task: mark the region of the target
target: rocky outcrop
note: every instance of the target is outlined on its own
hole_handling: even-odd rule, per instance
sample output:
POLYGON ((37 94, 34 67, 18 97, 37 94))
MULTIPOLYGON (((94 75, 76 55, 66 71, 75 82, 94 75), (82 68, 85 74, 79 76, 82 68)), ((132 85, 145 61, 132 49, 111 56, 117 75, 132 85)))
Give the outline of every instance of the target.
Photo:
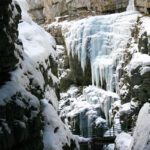
POLYGON ((59 91, 58 87, 56 55, 56 47, 54 39, 39 26, 33 22, 26 12, 26 1, 14 1, 9 0, 5 1, 0 1, 0 27, 1 32, 0 49, 0 76, 5 78, 1 78, 0 97, 0 149, 5 150, 41 150, 48 145, 48 149, 65 149, 69 148, 74 149, 76 146, 73 136, 60 119, 57 112, 58 107, 59 91), (59 141, 57 145, 55 144, 56 140, 59 141), (20 16, 22 10, 22 18, 20 16), (33 53, 35 49, 37 53, 33 53), (19 29, 19 35, 17 34, 19 29), (20 6, 22 6, 20 10, 20 6))
POLYGON ((27 0, 29 7, 29 12, 31 15, 33 20, 39 23, 39 24, 44 23, 45 19, 45 17, 43 13, 44 6, 43 5, 43 1, 41 0, 36 1, 38 0, 27 0))
POLYGON ((143 0, 135 0, 135 4, 138 10, 146 14, 150 14, 150 1, 148 0, 147 1, 143 0))
POLYGON ((18 5, 11 2, 11 0, 5 1, 0 1, 0 28, 1 32, 0 37, 0 69, 1 67, 0 73, 0 77, 1 77, 0 81, 2 86, 0 90, 0 149, 6 150, 7 149, 13 149, 17 150, 22 149, 35 149, 39 150, 42 149, 41 135, 40 131, 42 128, 42 117, 39 110, 39 103, 36 97, 29 95, 25 92, 17 91, 10 96, 9 94, 14 91, 10 88, 9 90, 9 86, 15 89, 15 84, 8 85, 5 81, 10 81, 13 76, 9 73, 17 69, 19 65, 21 68, 21 62, 24 58, 21 50, 22 44, 18 39, 18 29, 17 31, 19 21, 21 17, 20 13, 21 11, 18 5), (37 102, 37 105, 30 104, 33 102, 37 102), (35 138, 35 142, 31 141, 32 138, 35 138), (35 117, 32 117, 33 113, 36 113, 35 117), (7 97, 4 96, 6 93, 7 97))
POLYGON ((35 20, 39 23, 43 23, 43 22, 46 18, 47 22, 51 22, 55 20, 55 17, 58 17, 59 20, 72 19, 79 18, 77 17, 83 18, 90 15, 105 14, 109 13, 120 12, 126 10, 127 4, 128 4, 128 0, 120 0, 122 1, 116 0, 109 0, 105 1, 101 0, 100 1, 96 0, 41 0, 43 1, 28 0, 28 1, 30 8, 29 12, 31 13, 34 19, 35 20))
MULTIPOLYGON (((10 79, 10 75, 9 72, 14 70, 17 67, 15 67, 19 60, 18 59, 16 56, 17 51, 18 51, 14 44, 12 43, 15 43, 19 44, 19 40, 17 39, 18 33, 17 29, 16 31, 17 26, 17 22, 18 24, 20 18, 20 14, 19 13, 14 16, 13 15, 13 7, 15 6, 10 6, 10 8, 8 8, 8 6, 11 2, 11 0, 6 0, 8 1, 0 1, 0 38, 0 58, 4 58, 2 59, 0 59, 0 87, 6 81, 10 79), (6 34, 6 30, 9 34, 10 32, 10 35, 6 34), (11 27, 10 25, 11 23, 11 27)), ((17 8, 17 11, 20 11, 19 7, 17 6, 15 9, 17 8)))
POLYGON ((89 58, 87 58, 87 65, 85 68, 84 73, 81 67, 81 64, 79 60, 77 55, 73 56, 69 56, 67 53, 67 51, 64 34, 63 33, 66 28, 64 29, 62 24, 52 24, 45 27, 45 29, 55 38, 56 42, 59 45, 57 46, 59 53, 59 60, 58 64, 60 81, 60 90, 62 91, 66 91, 70 86, 70 85, 74 84, 80 86, 82 86, 91 84, 91 71, 89 58))
POLYGON ((100 1, 94 0, 57 0, 49 0, 51 1, 44 0, 44 13, 46 17, 48 22, 49 22, 53 21, 55 17, 69 15, 68 17, 75 18, 73 17, 77 18, 80 17, 80 18, 84 17, 88 15, 92 15, 106 13, 110 13, 119 11, 123 11, 126 9, 128 2, 127 0, 118 1, 112 0, 103 1, 101 0, 100 1))
POLYGON ((124 121, 123 128, 123 129, 131 130, 135 125, 137 117, 138 114, 142 106, 147 102, 149 102, 150 94, 150 55, 149 57, 150 51, 149 34, 148 32, 143 25, 145 21, 141 18, 138 18, 137 23, 132 33, 133 38, 131 42, 131 44, 130 41, 127 48, 128 49, 125 53, 125 59, 123 64, 122 69, 120 72, 121 79, 120 80, 120 96, 123 104, 129 102, 131 103, 131 109, 128 113, 124 114, 121 115, 122 124, 124 121), (134 52, 129 52, 130 48, 136 49, 135 50, 134 52), (133 46, 133 40, 138 46, 136 47, 133 46), (124 126, 128 127, 125 129, 124 126))

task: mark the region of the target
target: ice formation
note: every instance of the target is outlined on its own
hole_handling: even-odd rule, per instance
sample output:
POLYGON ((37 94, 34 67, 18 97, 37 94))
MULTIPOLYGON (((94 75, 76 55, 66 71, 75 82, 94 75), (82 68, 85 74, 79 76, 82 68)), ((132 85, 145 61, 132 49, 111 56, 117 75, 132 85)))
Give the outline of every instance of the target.
MULTIPOLYGON (((67 28, 68 31, 64 33, 68 54, 73 56, 77 55, 80 62, 81 62, 81 66, 83 71, 84 72, 87 61, 88 58, 91 63, 92 77, 92 81, 93 85, 96 85, 102 87, 107 90, 114 91, 114 92, 118 90, 117 83, 118 79, 118 75, 117 68, 121 62, 123 56, 123 52, 125 49, 128 41, 131 35, 131 29, 135 23, 137 18, 137 13, 134 9, 133 1, 130 1, 126 12, 109 15, 90 17, 77 21, 70 22, 67 28)), ((63 27, 66 28, 66 23, 63 27)), ((65 29, 62 30, 66 31, 65 29)))
POLYGON ((79 88, 73 86, 66 92, 68 93, 62 93, 61 96, 62 100, 60 102, 60 117, 65 118, 69 119, 65 121, 71 120, 69 122, 72 128, 76 130, 76 126, 79 125, 80 130, 79 128, 80 135, 87 137, 93 136, 97 134, 98 135, 102 136, 108 127, 109 114, 108 113, 112 103, 118 100, 118 98, 119 98, 117 94, 111 92, 107 92, 94 86, 89 86, 83 89, 83 94, 79 93, 79 88))
MULTIPOLYGON (((128 111, 130 104, 129 104, 121 109, 121 104, 119 104, 119 96, 117 95, 119 92, 119 70, 123 61, 124 57, 124 53, 127 48, 127 44, 131 36, 131 31, 136 23, 139 14, 135 11, 134 6, 134 1, 130 0, 126 12, 107 15, 98 16, 90 17, 76 21, 66 22, 68 21, 62 22, 62 31, 65 38, 66 46, 67 51, 68 55, 73 57, 77 56, 82 68, 83 72, 84 72, 87 66, 87 61, 90 61, 92 76, 92 84, 101 88, 97 88, 93 86, 86 87, 83 91, 83 94, 79 96, 72 95, 68 96, 69 91, 72 91, 72 93, 75 93, 73 89, 69 90, 67 93, 62 95, 62 100, 60 104, 61 112, 61 116, 64 116, 73 118, 78 115, 80 116, 80 129, 83 131, 85 127, 89 130, 88 132, 90 136, 92 128, 91 121, 95 118, 93 122, 96 124, 101 123, 106 119, 106 123, 107 125, 111 124, 111 118, 114 117, 114 124, 117 129, 117 135, 121 130, 119 116, 119 112, 114 116, 113 116, 111 108, 113 104, 117 103, 118 107, 123 111, 121 112, 128 111), (97 111, 98 106, 104 114, 104 116, 97 111), (68 102, 70 106, 64 107, 64 104, 68 104, 68 102), (104 120, 101 118, 105 118, 104 120), (87 118, 87 120, 84 119, 87 118)), ((113 132, 111 128, 109 132, 113 132)))
MULTIPOLYGON (((125 68, 129 77, 132 70, 139 66, 141 66, 140 72, 141 76, 150 70, 149 66, 150 58, 147 54, 142 54, 138 49, 138 45, 134 38, 131 35, 131 30, 138 26, 137 21, 141 15, 135 10, 134 5, 134 1, 130 0, 126 12, 108 15, 89 17, 81 20, 71 21, 70 22, 66 21, 57 25, 62 25, 62 31, 65 38, 66 46, 68 55, 73 57, 77 56, 82 68, 84 73, 88 63, 90 60, 90 65, 92 72, 92 84, 102 88, 97 88, 93 86, 90 86, 83 89, 83 94, 79 94, 77 88, 72 88, 66 93, 61 94, 62 100, 60 103, 60 115, 65 118, 69 118, 69 123, 71 123, 73 128, 76 128, 76 124, 78 121, 80 128, 80 134, 84 135, 85 127, 87 131, 86 136, 90 136, 93 131, 92 122, 97 126, 104 122, 108 125, 109 122, 111 122, 111 117, 113 117, 114 124, 120 133, 121 132, 120 119, 120 115, 130 113, 132 107, 136 105, 136 103, 132 101, 121 106, 121 101, 118 100, 119 98, 117 94, 122 94, 129 93, 129 90, 126 85, 121 86, 121 89, 119 89, 119 69, 123 69, 122 63, 123 65, 126 51, 129 51, 132 56, 131 62, 129 58, 127 67, 125 68), (113 116, 113 108, 118 107, 119 111, 115 110, 116 112, 115 116, 113 116), (130 47, 126 46, 131 43, 130 47), (115 98, 112 96, 116 95, 115 98), (79 120, 76 118, 79 117, 79 120)), ((122 133, 118 136, 117 143, 119 149, 124 150, 128 149, 129 145, 132 141, 132 137, 128 134, 122 133), (122 144, 125 140, 127 143, 122 144)), ((142 32, 140 31, 138 39, 145 30, 150 36, 149 23, 149 18, 144 17, 140 20, 144 21, 141 25, 142 32)), ((134 88, 138 88, 137 84, 134 88)), ((112 132, 111 128, 108 132, 112 132)), ((108 133, 106 132, 104 136, 108 133)))

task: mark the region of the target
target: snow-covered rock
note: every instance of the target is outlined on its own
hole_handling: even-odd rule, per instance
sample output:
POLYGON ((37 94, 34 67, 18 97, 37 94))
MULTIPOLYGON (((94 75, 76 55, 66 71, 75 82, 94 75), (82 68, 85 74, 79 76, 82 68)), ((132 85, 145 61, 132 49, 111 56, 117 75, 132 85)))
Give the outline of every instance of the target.
POLYGON ((61 93, 60 110, 60 115, 71 127, 72 131, 76 134, 81 135, 86 137, 95 136, 97 135, 102 136, 107 129, 108 128, 109 120, 109 109, 111 108, 111 104, 119 99, 118 95, 114 93, 105 91, 94 86, 88 86, 90 87, 85 87, 83 90, 83 94, 81 94, 82 91, 75 87, 71 87, 67 92, 68 93, 61 93))
POLYGON ((44 137, 43 135, 44 150, 62 150, 68 147, 69 148, 76 150, 80 147, 77 148, 75 144, 72 144, 76 142, 77 141, 73 140, 73 137, 71 132, 66 125, 62 122, 53 106, 50 104, 48 102, 45 98, 44 100, 42 100, 43 113, 45 125, 44 128, 44 137))
MULTIPOLYGON (((8 40, 5 39, 5 44, 12 45, 9 49, 9 51, 12 51, 12 57, 16 57, 19 61, 14 60, 12 69, 8 69, 8 73, 10 73, 10 77, 4 85, 0 87, 0 149, 12 149, 15 145, 15 149, 42 150, 44 145, 44 149, 47 150, 54 149, 52 150, 71 149, 78 149, 77 145, 76 145, 74 136, 71 133, 65 126, 59 117, 57 112, 58 108, 58 96, 59 98, 58 85, 59 81, 57 77, 57 54, 55 40, 41 27, 36 24, 29 15, 28 12, 29 9, 26 0, 15 0, 12 2, 7 0, 5 6, 3 3, 4 9, 1 13, 1 18, 5 19, 3 20, 4 28, 2 27, 4 37, 8 37, 8 40), (9 22, 8 26, 5 26, 5 22, 9 22), (6 18, 4 17, 6 14, 10 14, 6 18), (17 14, 21 13, 22 18, 17 14), (51 117, 47 114, 50 113, 51 117), (53 141, 50 139, 54 139, 53 141)), ((7 59, 13 60, 10 55, 7 59)), ((4 58, 0 56, 4 63, 4 58)))
POLYGON ((130 150, 130 146, 133 140, 133 137, 131 135, 124 132, 121 133, 117 136, 115 141, 116 145, 116 149, 119 150, 130 150))
POLYGON ((138 118, 136 124, 136 126, 133 136, 134 139, 131 145, 132 149, 133 150, 149 150, 150 148, 150 122, 149 123, 150 117, 150 105, 149 103, 145 103, 143 107, 141 109, 139 113, 138 118))

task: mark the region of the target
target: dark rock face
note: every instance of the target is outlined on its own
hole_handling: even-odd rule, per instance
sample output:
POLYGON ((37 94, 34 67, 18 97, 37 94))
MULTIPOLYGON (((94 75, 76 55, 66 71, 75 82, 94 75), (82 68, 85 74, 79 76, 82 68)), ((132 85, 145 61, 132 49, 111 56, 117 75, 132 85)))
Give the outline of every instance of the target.
POLYGON ((71 143, 69 147, 67 144, 64 146, 63 145, 63 150, 72 150, 76 148, 75 141, 71 140, 71 143))
MULTIPOLYGON (((55 112, 56 107, 55 104, 59 98, 59 90, 57 82, 57 64, 51 54, 48 54, 47 57, 40 61, 36 61, 31 59, 24 51, 21 43, 18 39, 18 32, 17 30, 19 22, 21 18, 21 12, 19 6, 12 2, 13 1, 0 1, 0 27, 1 32, 0 37, 0 82, 1 85, 0 90, 0 150, 43 150, 43 134, 45 124, 47 123, 44 118, 42 103, 40 99, 46 99, 51 106, 50 108, 54 107, 53 113, 54 111, 57 117, 57 112, 55 112), (47 92, 51 96, 46 96, 47 92)), ((72 143, 69 147, 68 145, 64 146, 64 149, 74 149, 75 145, 75 141, 72 140, 72 143)), ((54 131, 56 135, 59 130, 61 125, 56 127, 54 131)), ((70 140, 74 138, 68 135, 67 140, 70 140)), ((55 51, 55 43, 54 45, 50 45, 55 51)), ((53 118, 52 122, 56 119, 53 118)), ((67 143, 63 143, 64 145, 67 143)))
MULTIPOLYGON (((0 100, 6 103, 4 105, 0 102, 0 149, 3 150, 11 149, 18 150, 31 150, 35 149, 38 150, 42 150, 43 148, 41 133, 42 127, 43 126, 42 121, 42 117, 39 110, 40 104, 36 97, 32 97, 27 94, 18 91, 10 97, 9 96, 4 99, 1 96, 2 96, 0 92, 0 100), (38 101, 37 105, 31 105, 32 101, 38 101), (34 112, 36 115, 33 117, 34 112)), ((20 16, 21 11, 18 5, 14 4, 11 0, 1 0, 0 3, 0 85, 2 86, 6 81, 10 80, 10 75, 9 73, 18 67, 20 63, 19 60, 20 58, 20 61, 24 59, 21 51, 22 49, 22 43, 18 39, 18 32, 17 30, 19 21, 21 18, 21 14, 20 16)))
POLYGON ((5 81, 9 80, 10 77, 9 72, 15 69, 15 66, 18 62, 18 58, 15 56, 17 52, 17 48, 15 47, 14 43, 20 44, 18 39, 16 38, 18 37, 17 26, 18 23, 20 18, 20 14, 18 13, 17 15, 13 16, 13 13, 14 9, 17 9, 17 11, 21 11, 20 10, 18 6, 14 7, 13 5, 10 5, 11 1, 12 0, 1 0, 0 3, 0 59, 0 87, 5 81), (10 6, 11 7, 9 9, 8 6, 10 6))
POLYGON ((91 66, 89 58, 87 58, 87 62, 84 73, 81 67, 81 63, 79 61, 77 56, 75 55, 74 57, 70 56, 69 59, 70 68, 72 72, 72 77, 74 80, 75 84, 80 85, 78 86, 90 85, 91 83, 91 69, 90 65, 91 66))
POLYGON ((65 39, 62 32, 62 26, 60 25, 55 26, 55 25, 45 29, 55 38, 57 45, 62 45, 64 48, 63 53, 64 54, 58 57, 63 59, 63 64, 59 65, 59 69, 60 68, 63 70, 68 70, 66 75, 62 78, 60 80, 60 90, 62 91, 66 91, 70 86, 70 85, 74 84, 79 86, 83 86, 91 84, 91 68, 90 59, 91 58, 87 57, 87 63, 84 72, 83 71, 81 67, 81 62, 79 60, 77 55, 76 54, 73 58, 71 55, 69 57, 67 53, 65 39))
POLYGON ((140 52, 144 54, 149 54, 150 56, 150 42, 149 44, 148 39, 147 32, 144 32, 141 36, 139 40, 138 47, 140 52))
MULTIPOLYGON (((26 99, 30 97, 25 96, 20 93, 16 93, 16 95, 14 95, 11 97, 11 101, 4 106, 0 106, 0 126, 2 131, 0 134, 0 149, 6 150, 9 149, 15 149, 22 150, 26 149, 31 150, 33 149, 42 150, 43 146, 42 145, 42 139, 40 131, 41 131, 42 127, 43 126, 41 120, 43 119, 38 111, 39 108, 37 106, 33 106, 29 107, 30 103, 28 103, 27 104, 26 99), (22 107, 17 104, 18 98, 21 104, 22 103, 25 107, 25 108, 22 107), (38 113, 38 115, 36 117, 32 118, 33 113, 38 113), (34 141, 33 141, 33 137, 36 140, 34 141), (36 141, 38 141, 38 144, 35 142, 36 141)), ((32 101, 32 100, 33 99, 29 100, 32 101)))

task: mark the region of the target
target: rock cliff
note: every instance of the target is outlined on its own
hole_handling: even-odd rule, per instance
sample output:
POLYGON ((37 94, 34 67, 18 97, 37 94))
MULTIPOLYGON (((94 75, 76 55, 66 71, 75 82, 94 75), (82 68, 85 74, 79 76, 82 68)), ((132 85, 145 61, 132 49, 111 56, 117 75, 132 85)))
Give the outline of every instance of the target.
POLYGON ((29 12, 32 16, 32 19, 40 24, 45 22, 45 17, 43 13, 44 5, 43 4, 43 0, 37 0, 39 1, 35 0, 27 0, 27 1, 29 5, 29 12))
MULTIPOLYGON (((94 107, 90 113, 85 112, 91 109, 90 105, 98 104, 102 114, 100 114, 105 121, 109 118, 115 126, 120 125, 122 131, 133 132, 133 129, 136 125, 136 121, 140 110, 145 103, 149 102, 150 96, 150 56, 150 45, 149 41, 150 35, 149 25, 150 25, 149 17, 140 14, 135 10, 133 1, 130 2, 126 12, 116 14, 108 15, 95 16, 77 20, 60 22, 55 22, 47 26, 48 32, 52 33, 58 43, 59 44, 65 46, 61 55, 68 57, 67 68, 61 68, 61 71, 66 69, 62 75, 60 84, 64 88, 66 85, 66 88, 60 90, 64 91, 72 84, 76 84, 77 87, 81 86, 83 89, 83 96, 80 95, 80 88, 76 95, 73 90, 69 89, 62 97, 61 103, 62 105, 61 111, 63 119, 66 117, 76 133, 85 135, 81 133, 87 126, 82 122, 86 122, 83 117, 85 113, 88 121, 93 123, 96 121, 91 119, 95 114, 91 115, 95 111, 94 107), (104 104, 104 108, 108 108, 110 116, 108 117, 101 108, 102 104, 99 104, 101 101, 95 93, 93 95, 94 91, 91 86, 89 88, 92 92, 92 99, 85 91, 87 89, 83 86, 89 85, 91 80, 93 84, 101 88, 107 92, 111 91, 119 95, 120 100, 114 100, 106 98, 107 104, 104 104), (86 110, 80 110, 80 108, 84 108, 86 106, 86 110), (68 111, 67 115, 65 116, 65 111, 68 111), (83 124, 84 128, 80 130, 83 124), (76 124, 80 123, 80 127, 76 124), (84 103, 82 106, 82 99, 84 103), (82 118, 80 121, 79 116, 82 118)), ((93 129, 93 133, 95 128, 93 126, 89 132, 93 129)), ((134 137, 135 143, 137 138, 139 137, 134 137)), ((134 139, 129 134, 130 139, 134 139)), ((143 135, 146 142, 146 136, 143 135)), ((65 62, 63 59, 64 67, 65 62)))
MULTIPOLYGON (((31 13, 34 20, 39 23, 44 23, 44 21, 51 22, 52 22, 55 20, 61 21, 66 19, 71 20, 75 19, 76 18, 83 18, 90 15, 107 14, 113 13, 116 12, 122 12, 126 10, 128 4, 128 0, 105 0, 107 1, 99 0, 41 0, 37 2, 36 0, 28 0, 28 2, 30 6, 30 8, 29 12, 31 13)), ((134 2, 138 10, 146 14, 149 14, 150 12, 150 3, 149 1, 139 0, 135 0, 134 2)))
POLYGON ((143 0, 135 0, 135 4, 138 10, 146 14, 150 14, 150 1, 148 0, 147 1, 143 0))
POLYGON ((6 1, 0 1, 0 38, 1 36, 0 45, 0 74, 1 78, 0 97, 0 149, 5 150, 44 150, 54 149, 64 150, 77 148, 74 137, 59 117, 57 112, 58 110, 58 104, 59 94, 58 85, 59 81, 57 77, 57 56, 55 40, 42 28, 32 21, 27 12, 28 8, 28 5, 25 0, 18 0, 14 1, 8 0, 6 1))
POLYGON ((44 20, 44 18, 48 21, 46 22, 51 22, 55 20, 55 17, 60 17, 59 20, 63 19, 63 20, 67 18, 70 19, 78 18, 78 17, 82 18, 89 15, 104 14, 106 14, 116 12, 120 12, 125 10, 127 6, 128 2, 128 0, 120 0, 122 1, 116 0, 106 0, 108 1, 98 0, 43 0, 36 2, 38 1, 33 0, 29 1, 29 0, 28 1, 30 5, 30 11, 35 20, 39 21, 44 20))
MULTIPOLYGON (((15 6, 11 6, 9 9, 8 6, 10 2, 9 0, 5 1, 0 1, 0 34, 0 46, 1 44, 0 51, 0 57, 4 59, 0 59, 0 85, 4 84, 4 82, 9 80, 10 79, 10 75, 9 72, 14 70, 16 66, 16 65, 19 61, 15 53, 18 51, 14 44, 15 43, 20 44, 18 38, 17 40, 18 33, 17 28, 17 24, 19 21, 20 17, 21 17, 19 13, 18 13, 13 16, 13 7, 15 6), (6 33, 6 29, 10 34, 9 37, 6 33), (11 56, 9 60, 8 57, 10 56, 11 56), (10 25, 11 23, 11 27, 10 25)), ((19 7, 17 7, 17 10, 20 11, 19 7)))

